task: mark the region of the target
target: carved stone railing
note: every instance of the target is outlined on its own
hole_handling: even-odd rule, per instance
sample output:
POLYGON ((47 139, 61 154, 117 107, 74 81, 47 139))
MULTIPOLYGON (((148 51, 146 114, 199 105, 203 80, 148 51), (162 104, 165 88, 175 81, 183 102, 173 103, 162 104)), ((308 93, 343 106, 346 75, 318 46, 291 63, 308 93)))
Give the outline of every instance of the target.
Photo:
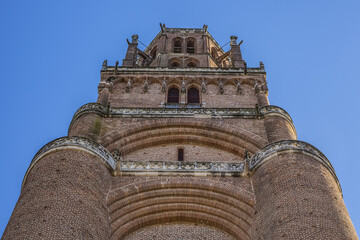
MULTIPOLYGON (((194 72, 199 73, 211 73, 209 74, 220 73, 225 74, 229 73, 233 74, 235 73, 240 74, 238 73, 243 74, 245 73, 245 69, 241 68, 240 69, 236 68, 209 68, 205 67, 201 68, 178 68, 156 67, 148 67, 144 68, 140 67, 117 67, 116 73, 118 74, 123 73, 135 73, 139 72, 154 73, 163 73, 167 74, 176 73, 186 73, 193 74, 194 72)), ((248 73, 258 73, 265 74, 266 72, 264 68, 247 68, 246 71, 248 73)), ((114 72, 115 70, 115 66, 106 66, 106 69, 102 69, 101 72, 114 72)))
POLYGON ((219 118, 225 119, 230 118, 262 118, 266 116, 275 114, 287 120, 291 126, 295 129, 291 117, 286 111, 279 107, 275 106, 267 106, 259 108, 174 108, 169 107, 159 108, 125 108, 127 107, 117 108, 107 107, 97 103, 88 103, 79 108, 75 113, 69 127, 69 131, 74 123, 81 115, 93 113, 103 117, 120 118, 210 118, 214 119, 219 118))
POLYGON ((170 161, 120 161, 119 164, 120 165, 119 169, 116 173, 116 175, 183 175, 206 176, 243 176, 245 173, 245 166, 244 162, 238 163, 214 162, 192 162, 170 161))
POLYGON ((62 149, 78 149, 89 153, 98 157, 99 160, 113 172, 116 167, 116 159, 114 159, 109 151, 101 145, 89 139, 81 137, 61 137, 50 142, 41 148, 36 154, 31 162, 29 167, 26 173, 24 178, 23 183, 24 184, 29 173, 35 164, 44 156, 50 153, 50 152, 62 149))
POLYGON ((315 147, 308 143, 302 141, 294 140, 284 140, 282 141, 275 142, 266 146, 261 149, 255 154, 251 157, 249 164, 249 170, 253 172, 258 168, 264 163, 274 157, 280 154, 288 152, 299 152, 312 155, 315 159, 323 165, 331 174, 334 178, 339 188, 341 193, 342 190, 334 169, 330 162, 322 152, 315 147))

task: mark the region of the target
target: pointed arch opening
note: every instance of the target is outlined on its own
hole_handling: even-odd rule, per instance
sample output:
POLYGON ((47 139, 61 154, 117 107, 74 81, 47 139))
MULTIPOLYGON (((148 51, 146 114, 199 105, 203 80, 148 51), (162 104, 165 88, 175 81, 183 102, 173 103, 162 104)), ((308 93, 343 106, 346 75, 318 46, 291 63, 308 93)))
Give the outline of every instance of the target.
POLYGON ((195 104, 199 104, 200 102, 200 97, 199 90, 197 88, 193 87, 191 87, 188 91, 187 98, 187 102, 190 103, 195 104))
POLYGON ((179 89, 175 87, 173 87, 168 90, 168 95, 167 102, 170 103, 179 103, 179 89))

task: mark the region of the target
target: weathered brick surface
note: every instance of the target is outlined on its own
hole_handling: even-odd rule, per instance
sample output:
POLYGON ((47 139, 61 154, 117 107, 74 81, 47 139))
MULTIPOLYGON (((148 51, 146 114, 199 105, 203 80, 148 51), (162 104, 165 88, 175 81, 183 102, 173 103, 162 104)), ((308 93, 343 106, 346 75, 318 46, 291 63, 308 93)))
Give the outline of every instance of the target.
POLYGON ((294 130, 290 124, 284 119, 278 116, 269 116, 265 117, 264 122, 265 128, 267 132, 267 136, 269 143, 270 143, 282 140, 296 140, 297 138, 296 132, 294 130))
POLYGON ((298 153, 287 153, 277 156, 266 162, 257 170, 253 176, 254 190, 256 196, 255 219, 252 232, 252 239, 358 239, 354 228, 350 220, 340 192, 334 179, 331 175, 328 170, 310 156, 298 153))
POLYGON ((21 194, 2 239, 17 239, 21 240, 26 239, 109 239, 110 235, 109 218, 106 203, 106 195, 111 182, 111 177, 107 169, 93 156, 78 150, 59 150, 48 155, 39 160, 39 161, 31 171, 23 188, 21 194))
POLYGON ((125 238, 125 240, 153 239, 160 240, 176 239, 179 240, 190 240, 188 239, 198 240, 210 239, 225 240, 236 239, 222 231, 205 225, 184 223, 173 223, 175 224, 170 224, 156 225, 149 227, 144 228, 137 231, 125 238))
POLYGON ((124 160, 137 161, 142 158, 145 161, 178 161, 178 149, 180 148, 184 149, 184 161, 200 161, 223 162, 223 161, 230 162, 239 162, 244 161, 240 157, 234 154, 224 151, 218 149, 200 146, 194 145, 182 144, 184 145, 165 145, 154 147, 146 148, 129 154, 124 156, 124 160))

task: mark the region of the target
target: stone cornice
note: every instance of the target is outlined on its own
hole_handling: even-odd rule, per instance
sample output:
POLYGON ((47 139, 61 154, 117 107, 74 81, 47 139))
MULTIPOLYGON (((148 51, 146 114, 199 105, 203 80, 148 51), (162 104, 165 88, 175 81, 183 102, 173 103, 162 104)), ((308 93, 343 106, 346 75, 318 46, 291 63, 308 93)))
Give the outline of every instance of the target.
POLYGON ((23 182, 23 186, 26 181, 28 174, 38 161, 46 155, 54 151, 65 149, 77 149, 91 154, 96 156, 105 166, 109 168, 112 172, 115 171, 116 165, 116 161, 108 150, 96 142, 86 138, 80 137, 61 137, 50 142, 41 148, 36 154, 31 162, 29 167, 26 173, 23 182))
POLYGON ((79 108, 75 113, 69 127, 69 133, 74 122, 82 115, 92 113, 96 114, 102 117, 121 118, 200 118, 223 119, 236 118, 261 119, 269 115, 277 115, 286 119, 293 128, 295 130, 291 117, 286 111, 276 106, 267 106, 259 108, 200 108, 202 107, 194 108, 189 107, 187 108, 165 107, 161 108, 108 108, 98 103, 88 103, 79 108))
POLYGON ((244 162, 238 163, 210 162, 192 162, 170 161, 119 161, 119 170, 116 171, 116 175, 122 176, 127 175, 171 175, 204 176, 243 176, 246 174, 244 162))
MULTIPOLYGON (((213 75, 214 74, 229 74, 233 75, 236 74, 240 75, 244 75, 245 69, 239 68, 241 69, 229 68, 178 68, 156 67, 148 67, 144 68, 140 67, 118 67, 116 73, 114 72, 116 67, 112 66, 107 66, 106 70, 101 70, 101 73, 105 73, 110 72, 108 73, 123 74, 150 74, 148 73, 155 74, 167 75, 178 74, 187 74, 191 75, 198 74, 205 74, 203 75, 209 74, 213 75)), ((265 69, 261 68, 247 68, 247 74, 251 73, 256 74, 266 74, 265 69)))
POLYGON ((335 180, 339 188, 340 192, 342 192, 340 184, 333 168, 330 162, 322 152, 315 147, 308 143, 302 141, 294 140, 285 140, 272 143, 259 150, 256 154, 251 157, 249 164, 249 170, 253 172, 263 164, 267 161, 276 156, 282 154, 286 153, 299 152, 305 154, 310 155, 316 160, 324 166, 331 174, 335 180))

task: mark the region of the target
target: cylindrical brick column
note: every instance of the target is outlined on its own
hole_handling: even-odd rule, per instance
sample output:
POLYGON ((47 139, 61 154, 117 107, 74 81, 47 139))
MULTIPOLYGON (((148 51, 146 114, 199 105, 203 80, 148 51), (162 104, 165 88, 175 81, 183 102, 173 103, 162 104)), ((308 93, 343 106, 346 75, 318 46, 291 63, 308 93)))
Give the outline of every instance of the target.
POLYGON ((355 231, 343 201, 340 187, 334 172, 328 160, 316 149, 310 145, 303 142, 295 141, 284 141, 268 145, 256 155, 251 166, 253 170, 253 183, 256 200, 255 211, 256 209, 255 219, 252 231, 252 239, 358 239, 355 231))
POLYGON ((107 88, 103 88, 99 90, 99 96, 97 102, 105 106, 107 105, 109 100, 110 90, 107 88))
MULTIPOLYGON (((111 172, 103 160, 99 160, 100 157, 93 153, 95 151, 94 144, 88 148, 75 145, 67 142, 75 141, 79 142, 79 138, 63 138, 54 141, 45 146, 35 157, 25 177, 21 194, 7 226, 2 239, 86 239, 110 239, 110 230, 109 217, 106 202, 106 197, 111 181, 111 172)), ((81 143, 83 145, 90 142, 87 140, 81 143)))
POLYGON ((296 140, 297 138, 295 130, 292 124, 289 123, 289 121, 281 116, 273 115, 266 115, 264 119, 264 123, 269 143, 270 143, 282 140, 296 140))
POLYGON ((268 106, 269 104, 269 102, 267 94, 264 92, 260 92, 256 95, 257 97, 259 107, 268 106))

